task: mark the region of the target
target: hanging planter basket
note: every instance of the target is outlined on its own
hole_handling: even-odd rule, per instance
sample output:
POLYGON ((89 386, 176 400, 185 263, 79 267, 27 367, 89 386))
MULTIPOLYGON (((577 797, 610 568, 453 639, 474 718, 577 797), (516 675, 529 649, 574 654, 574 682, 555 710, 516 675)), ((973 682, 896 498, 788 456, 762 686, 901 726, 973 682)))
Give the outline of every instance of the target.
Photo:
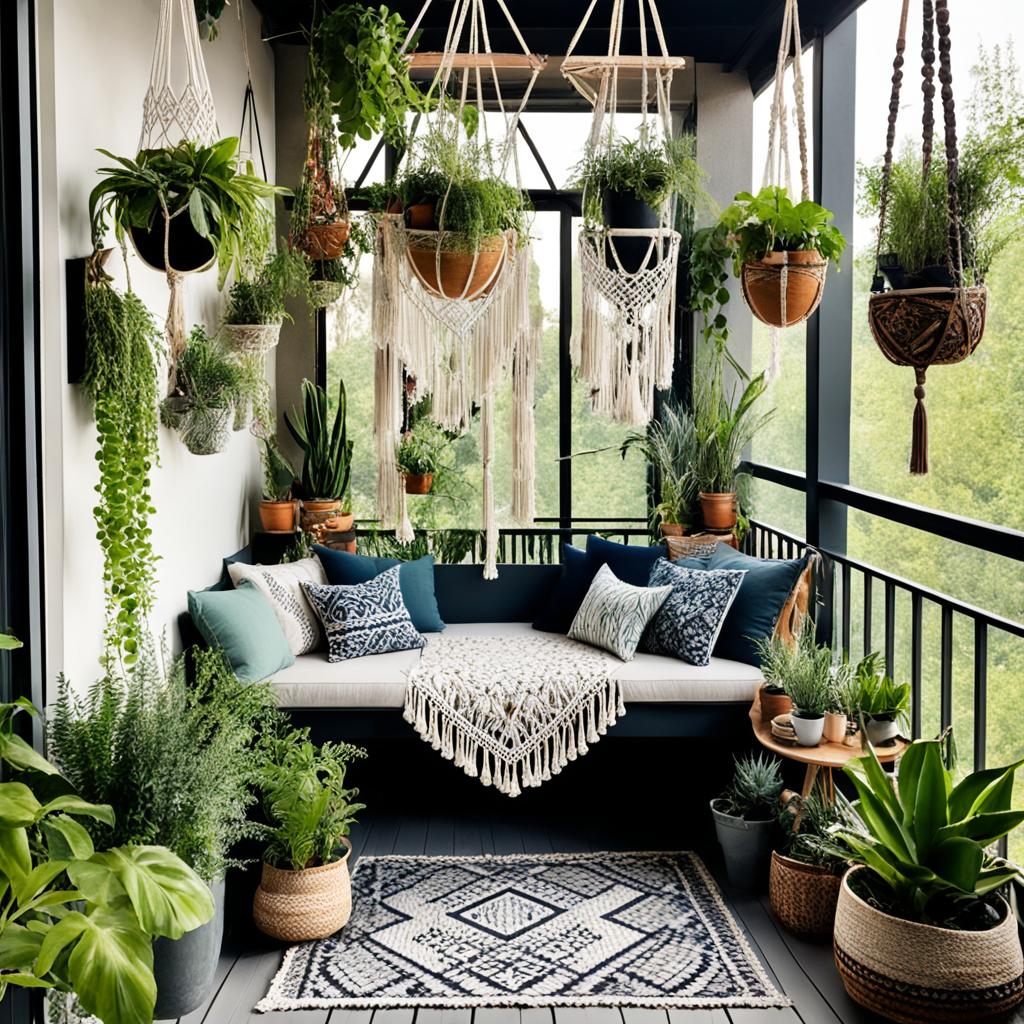
POLYGON ((430 473, 424 474, 405 474, 404 479, 405 493, 412 495, 425 495, 431 493, 433 486, 434 474, 430 473))
POLYGON ((130 233, 133 246, 142 261, 151 269, 163 272, 191 273, 204 271, 212 266, 216 258, 215 248, 210 240, 201 236, 194 227, 185 209, 168 218, 158 214, 150 228, 132 227, 130 233), (165 231, 167 236, 165 250, 165 231))
POLYGON ((900 366, 911 366, 921 371, 922 381, 925 368, 934 365, 958 364, 972 354, 982 339, 987 315, 987 288, 980 286, 961 289, 947 288, 928 288, 881 292, 870 296, 868 306, 869 322, 872 334, 879 348, 889 361, 900 366))
POLYGON ((431 294, 442 299, 476 301, 491 293, 500 278, 510 243, 507 235, 496 235, 483 238, 475 251, 449 251, 444 248, 445 233, 438 231, 409 231, 407 235, 407 256, 411 269, 425 289, 431 294))
POLYGON ((184 415, 180 428, 181 438, 187 449, 194 455, 209 455, 221 453, 226 447, 229 441, 235 407, 229 405, 221 408, 193 408, 184 415))
POLYGON ((282 324, 278 322, 269 324, 224 324, 222 330, 226 341, 232 350, 241 354, 252 355, 265 355, 277 345, 280 337, 282 324))
POLYGON ((802 323, 817 309, 823 294, 828 264, 815 249, 789 252, 772 252, 760 260, 750 260, 743 264, 741 278, 742 294, 753 315, 766 325, 777 328, 786 328, 802 323))
POLYGON ((346 219, 327 223, 311 224, 305 228, 295 245, 311 259, 316 261, 333 260, 339 258, 343 253, 350 234, 350 224, 346 219))

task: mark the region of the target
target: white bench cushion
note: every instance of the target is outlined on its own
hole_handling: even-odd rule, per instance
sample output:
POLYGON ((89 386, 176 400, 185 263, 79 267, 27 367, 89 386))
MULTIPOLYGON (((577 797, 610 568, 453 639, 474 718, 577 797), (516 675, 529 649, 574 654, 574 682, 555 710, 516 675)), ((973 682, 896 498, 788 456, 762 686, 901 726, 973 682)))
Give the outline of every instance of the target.
MULTIPOLYGON (((401 708, 404 704, 406 674, 420 658, 420 650, 414 650, 358 658, 333 664, 328 663, 323 652, 298 656, 292 665, 276 674, 272 681, 281 707, 365 708, 401 708)), ((632 662, 622 663, 616 673, 622 684, 625 703, 710 702, 751 702, 762 677, 759 668, 742 663, 713 657, 708 666, 697 667, 670 657, 639 653, 632 662)), ((446 634, 456 636, 494 636, 514 638, 537 635, 529 623, 474 623, 448 625, 446 634)), ((426 634, 428 644, 431 637, 440 634, 426 634)))

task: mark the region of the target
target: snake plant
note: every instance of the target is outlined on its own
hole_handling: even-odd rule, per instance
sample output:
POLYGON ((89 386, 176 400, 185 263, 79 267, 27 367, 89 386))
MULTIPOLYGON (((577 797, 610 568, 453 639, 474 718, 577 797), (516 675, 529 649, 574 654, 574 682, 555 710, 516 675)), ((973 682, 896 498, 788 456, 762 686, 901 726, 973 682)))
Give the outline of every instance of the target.
POLYGON ((290 433, 304 453, 301 482, 302 496, 308 500, 332 501, 343 498, 348 491, 353 443, 347 436, 346 421, 346 393, 343 381, 339 381, 338 405, 333 424, 329 423, 327 391, 305 379, 302 385, 302 416, 294 408, 290 413, 286 412, 284 418, 290 433))

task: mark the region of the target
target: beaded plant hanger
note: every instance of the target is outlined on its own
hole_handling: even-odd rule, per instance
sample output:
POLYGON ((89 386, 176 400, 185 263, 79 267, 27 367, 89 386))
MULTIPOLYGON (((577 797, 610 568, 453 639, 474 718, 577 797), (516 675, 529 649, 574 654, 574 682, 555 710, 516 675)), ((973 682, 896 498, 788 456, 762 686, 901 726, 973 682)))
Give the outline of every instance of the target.
MULTIPOLYGON (((668 197, 657 212, 658 226, 621 228, 585 221, 579 237, 582 287, 582 317, 573 339, 573 360, 581 377, 591 386, 593 410, 622 423, 639 427, 650 421, 654 411, 654 391, 671 386, 675 346, 675 295, 680 235, 675 229, 676 198, 668 197)), ((655 0, 637 0, 641 54, 629 55, 621 53, 625 0, 613 0, 607 54, 600 56, 575 56, 575 49, 588 24, 598 0, 592 0, 562 62, 561 73, 594 108, 586 152, 592 156, 612 151, 621 82, 640 79, 641 145, 660 136, 667 147, 672 139, 670 99, 673 74, 685 67, 685 58, 670 57, 655 0), (648 43, 648 17, 656 37, 659 53, 651 54, 648 43)))

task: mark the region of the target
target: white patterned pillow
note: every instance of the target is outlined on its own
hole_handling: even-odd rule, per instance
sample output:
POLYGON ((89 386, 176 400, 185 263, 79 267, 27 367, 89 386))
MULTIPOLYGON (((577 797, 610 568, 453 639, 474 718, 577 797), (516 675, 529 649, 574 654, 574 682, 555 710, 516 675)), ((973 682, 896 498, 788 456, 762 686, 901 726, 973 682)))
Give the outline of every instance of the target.
POLYGON ((569 637, 609 651, 625 661, 632 660, 643 632, 672 590, 671 585, 657 588, 632 586, 619 580, 607 565, 601 565, 573 621, 568 633, 569 637))
POLYGON ((279 565, 251 565, 237 562, 228 564, 228 572, 235 587, 243 580, 251 581, 271 605, 281 625, 293 655, 298 656, 315 650, 320 644, 321 632, 318 620, 308 602, 302 587, 305 582, 325 584, 327 579, 319 559, 315 556, 279 565))
POLYGON ((328 661, 332 663, 364 656, 420 648, 426 643, 413 625, 402 596, 399 580, 399 566, 394 566, 368 581, 353 585, 323 585, 304 583, 303 588, 323 626, 328 639, 328 661))
POLYGON ((648 585, 655 588, 668 584, 672 591, 655 616, 644 638, 643 648, 652 653, 668 654, 694 665, 703 666, 708 664, 723 623, 743 580, 747 570, 706 570, 689 568, 673 564, 662 557, 652 567, 648 585))

